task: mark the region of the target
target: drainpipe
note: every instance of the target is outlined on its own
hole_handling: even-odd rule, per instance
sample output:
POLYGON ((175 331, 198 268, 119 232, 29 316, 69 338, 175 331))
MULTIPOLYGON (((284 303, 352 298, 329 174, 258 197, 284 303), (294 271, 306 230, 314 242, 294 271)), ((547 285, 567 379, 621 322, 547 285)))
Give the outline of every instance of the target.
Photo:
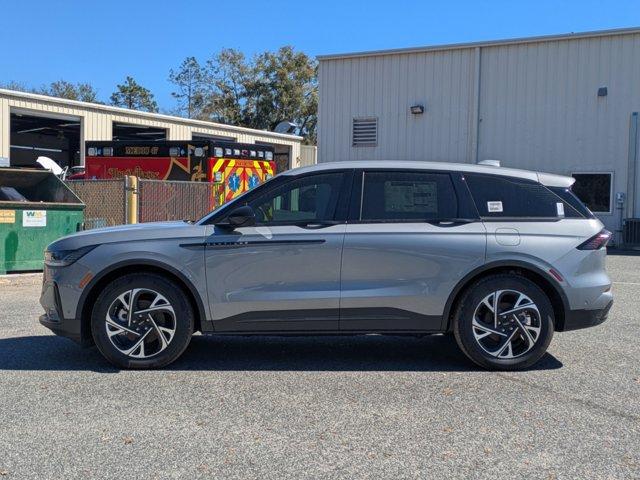
POLYGON ((628 156, 627 194, 627 218, 635 218, 636 214, 636 200, 637 178, 638 136, 638 112, 632 112, 630 119, 629 133, 628 156))
POLYGON ((471 141, 471 148, 470 163, 477 164, 479 157, 479 148, 480 120, 481 70, 481 48, 477 46, 474 50, 474 65, 473 96, 472 100, 473 102, 471 116, 471 127, 470 131, 471 141))

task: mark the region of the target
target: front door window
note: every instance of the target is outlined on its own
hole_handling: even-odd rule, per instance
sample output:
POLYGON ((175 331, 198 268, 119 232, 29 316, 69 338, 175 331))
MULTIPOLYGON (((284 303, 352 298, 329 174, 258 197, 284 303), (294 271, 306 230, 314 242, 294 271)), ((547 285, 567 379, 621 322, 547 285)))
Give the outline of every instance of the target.
POLYGON ((299 224, 329 221, 334 219, 343 177, 343 173, 331 173, 310 176, 289 182, 255 199, 249 203, 256 213, 256 221, 258 225, 268 226, 272 225, 299 224))

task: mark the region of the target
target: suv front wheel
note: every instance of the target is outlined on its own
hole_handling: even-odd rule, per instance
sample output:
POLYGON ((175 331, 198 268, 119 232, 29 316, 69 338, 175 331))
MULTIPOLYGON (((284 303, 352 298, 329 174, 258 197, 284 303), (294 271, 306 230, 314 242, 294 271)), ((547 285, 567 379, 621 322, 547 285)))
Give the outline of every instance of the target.
POLYGON ((120 277, 108 284, 97 298, 92 314, 91 323, 92 335, 99 350, 105 358, 117 367, 136 369, 159 368, 171 363, 181 355, 188 345, 194 329, 194 315, 188 300, 180 287, 164 277, 154 274, 131 274, 120 277))
POLYGON ((453 331, 457 342, 462 351, 473 361, 481 367, 494 370, 515 370, 527 368, 536 363, 545 353, 551 341, 554 330, 554 315, 551 303, 546 294, 531 280, 515 274, 501 274, 484 278, 470 288, 463 296, 454 315, 453 331))

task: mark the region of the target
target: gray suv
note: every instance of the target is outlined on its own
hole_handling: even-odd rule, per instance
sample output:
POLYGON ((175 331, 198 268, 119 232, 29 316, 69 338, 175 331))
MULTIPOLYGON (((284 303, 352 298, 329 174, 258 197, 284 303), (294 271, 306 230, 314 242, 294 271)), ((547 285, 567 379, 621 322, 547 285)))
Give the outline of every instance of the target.
POLYGON ((87 231, 56 240, 45 253, 41 324, 84 345, 95 344, 106 359, 121 368, 159 368, 176 360, 187 347, 192 334, 342 334, 453 334, 462 351, 482 368, 510 370, 528 368, 544 355, 555 331, 567 331, 603 323, 612 304, 611 283, 605 271, 606 245, 611 235, 570 190, 573 178, 493 166, 419 162, 339 162, 284 172, 195 222, 148 223, 87 231))

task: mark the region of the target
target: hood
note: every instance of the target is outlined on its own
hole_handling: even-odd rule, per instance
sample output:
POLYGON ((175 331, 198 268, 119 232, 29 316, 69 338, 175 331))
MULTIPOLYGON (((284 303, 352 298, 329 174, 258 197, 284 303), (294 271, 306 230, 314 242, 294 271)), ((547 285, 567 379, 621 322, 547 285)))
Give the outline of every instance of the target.
POLYGON ((173 221, 171 222, 154 222, 101 228, 83 231, 58 239, 50 244, 46 249, 53 250, 72 250, 86 246, 120 242, 127 242, 162 239, 191 238, 204 238, 206 227, 181 221, 173 221))

